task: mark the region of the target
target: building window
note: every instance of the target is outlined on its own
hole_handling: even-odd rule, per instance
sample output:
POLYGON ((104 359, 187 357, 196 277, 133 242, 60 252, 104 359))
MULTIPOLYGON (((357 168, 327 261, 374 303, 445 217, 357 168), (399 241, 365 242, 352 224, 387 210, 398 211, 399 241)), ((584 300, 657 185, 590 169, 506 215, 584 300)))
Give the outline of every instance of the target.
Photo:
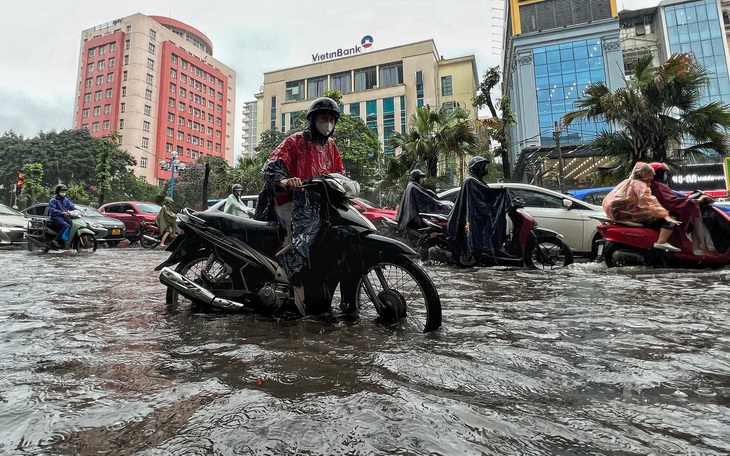
POLYGON ((94 95, 95 96, 95 100, 98 101, 102 99, 102 91, 100 90, 98 91, 96 91, 94 95))
POLYGON ((146 76, 146 83, 151 84, 152 84, 154 79, 153 75, 148 73, 146 76))
POLYGON ((178 125, 183 126, 185 125, 185 121, 184 117, 180 116, 178 118, 178 125))
POLYGON ((126 108, 126 104, 125 103, 121 103, 120 106, 120 112, 123 113, 124 113, 126 108))
POLYGON ((129 57, 130 56, 126 55, 124 57, 123 65, 125 65, 125 66, 129 64, 129 57))
POLYGON ((84 96, 84 102, 90 102, 91 100, 91 93, 86 93, 84 96))
POLYGON ((150 116, 151 114, 151 106, 149 105, 145 105, 144 108, 144 115, 150 116))
POLYGON ((93 82, 93 78, 87 78, 85 83, 86 87, 92 87, 93 82))
POLYGON ((120 130, 124 129, 124 119, 120 119, 119 122, 119 128, 120 130))
POLYGON ((292 81, 286 83, 286 92, 285 101, 296 101, 304 99, 304 80, 300 80, 298 81, 292 81))
POLYGON ((152 29, 150 29, 149 34, 150 38, 155 39, 156 37, 156 31, 152 29))
POLYGON ((103 85, 104 81, 104 79, 103 75, 98 75, 96 79, 96 85, 103 85))
POLYGON ((93 62, 91 63, 89 63, 87 67, 87 73, 90 73, 94 71, 95 66, 93 62))
POLYGON ((172 113, 168 112, 168 114, 167 118, 168 122, 174 122, 175 118, 175 115, 172 113))
POLYGON ((111 104, 106 104, 104 107, 104 113, 106 114, 110 114, 111 112, 111 104))
POLYGON ((117 60, 113 57, 108 58, 109 68, 113 68, 115 65, 115 60, 117 60))
POLYGON ((366 125, 377 135, 377 100, 366 101, 366 125))
POLYGON ((150 53, 154 54, 155 50, 155 45, 153 43, 149 43, 148 48, 149 53, 150 53))
POLYGON ((152 90, 148 89, 146 89, 145 92, 145 99, 150 100, 152 99, 152 90))
POLYGON ((395 107, 394 98, 384 98, 382 102, 383 104, 383 135, 384 153, 392 154, 394 153, 394 149, 388 145, 388 139, 395 131, 395 107))
POLYGON ((352 92, 351 79, 351 74, 348 70, 348 72, 344 72, 331 75, 331 81, 332 89, 337 90, 344 94, 352 92))
POLYGON ((99 47, 99 54, 100 56, 105 54, 106 50, 106 45, 102 45, 100 46, 99 47))
POLYGON ((140 160, 140 167, 143 168, 147 168, 147 157, 141 157, 140 160))
POLYGON ((99 130, 100 124, 99 122, 96 122, 92 123, 92 131, 94 132, 98 132, 99 130))
POLYGON ((154 69, 154 60, 148 58, 147 65, 148 68, 153 69, 154 69))
POLYGON ((176 85, 174 83, 170 83, 169 86, 169 90, 171 93, 175 93, 176 91, 176 85))
POLYGON ((109 83, 113 82, 114 78, 114 73, 108 73, 107 76, 107 83, 109 83))
POLYGON ((148 148, 149 144, 149 138, 147 137, 142 137, 141 142, 141 147, 145 149, 148 148))
POLYGON ((101 112, 101 107, 99 106, 97 106, 93 108, 93 115, 95 116, 99 116, 101 112))
POLYGON ((449 76, 445 76, 441 77, 441 85, 442 95, 445 96, 451 96, 453 95, 452 84, 452 78, 449 74, 449 76))
POLYGON ((380 66, 380 76, 379 87, 387 87, 400 84, 403 84, 403 67, 402 62, 395 62, 380 66))
POLYGON ((143 131, 145 132, 149 132, 150 130, 150 122, 148 121, 143 121, 143 131))
POLYGON ((273 129, 272 130, 276 128, 276 96, 272 96, 271 99, 271 110, 270 125, 270 129, 273 129))
POLYGON ((400 118, 401 126, 400 130, 402 134, 405 134, 406 128, 406 115, 405 96, 400 96, 400 118))
POLYGON ((360 118, 360 103, 352 103, 348 106, 350 106, 350 116, 354 118, 360 118))
POLYGON ((103 121, 102 127, 104 131, 109 131, 110 125, 110 121, 108 120, 104 120, 106 121, 103 121))
POLYGON ((103 70, 105 67, 105 62, 104 60, 100 60, 97 65, 98 70, 103 70))
POLYGON ((177 75, 177 71, 175 69, 171 69, 170 72, 170 77, 174 79, 175 79, 177 75))
POLYGON ((178 131, 177 135, 177 139, 180 141, 182 141, 184 140, 184 136, 183 132, 179 131, 178 131))
POLYGON ((95 48, 91 48, 90 50, 89 48, 88 55, 90 57, 94 57, 95 55, 95 48))
POLYGON ((84 110, 83 108, 83 118, 88 118, 89 116, 89 108, 85 108, 84 110))
POLYGON ((355 91, 361 91, 370 89, 375 88, 376 84, 376 67, 372 67, 355 70, 354 75, 354 85, 355 91))
POLYGON ((166 136, 172 138, 174 134, 174 129, 170 127, 169 126, 166 130, 166 136))
POLYGON ((424 105, 424 91, 423 76, 423 72, 419 70, 416 73, 416 94, 417 108, 422 108, 424 105))
POLYGON ((322 97, 327 86, 327 79, 325 75, 321 77, 309 79, 307 83, 307 98, 312 99, 322 97))
POLYGON ((128 77, 128 75, 127 71, 123 71, 123 81, 127 81, 128 77))
POLYGON ((116 42, 111 42, 109 46, 110 46, 110 52, 114 52, 116 49, 116 42))

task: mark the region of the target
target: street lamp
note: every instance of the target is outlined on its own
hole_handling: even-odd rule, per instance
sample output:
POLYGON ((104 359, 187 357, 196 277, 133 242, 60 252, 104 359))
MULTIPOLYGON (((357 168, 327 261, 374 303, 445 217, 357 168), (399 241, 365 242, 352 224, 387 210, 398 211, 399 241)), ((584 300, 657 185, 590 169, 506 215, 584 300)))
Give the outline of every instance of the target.
POLYGON ((170 152, 170 161, 161 160, 159 164, 161 169, 165 171, 169 170, 171 171, 170 186, 170 198, 173 198, 174 190, 174 180, 176 168, 179 170, 184 169, 185 165, 184 163, 177 159, 178 154, 176 151, 170 152))

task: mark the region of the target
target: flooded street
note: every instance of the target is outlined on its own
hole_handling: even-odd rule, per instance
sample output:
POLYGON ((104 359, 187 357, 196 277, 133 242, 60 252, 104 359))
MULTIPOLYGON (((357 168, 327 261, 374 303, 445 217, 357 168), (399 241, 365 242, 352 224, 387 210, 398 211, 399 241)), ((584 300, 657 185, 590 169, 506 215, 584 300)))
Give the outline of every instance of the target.
POLYGON ((493 268, 457 269, 441 266, 427 268, 441 294, 445 326, 433 334, 404 334, 366 320, 353 324, 337 318, 276 321, 258 316, 193 313, 187 308, 169 309, 164 302, 165 290, 153 269, 168 253, 134 248, 100 249, 95 254, 0 252, 0 430, 0 454, 227 455, 365 455, 666 454, 730 454, 730 268, 702 271, 629 268, 610 270, 601 264, 581 263, 554 272, 493 268))

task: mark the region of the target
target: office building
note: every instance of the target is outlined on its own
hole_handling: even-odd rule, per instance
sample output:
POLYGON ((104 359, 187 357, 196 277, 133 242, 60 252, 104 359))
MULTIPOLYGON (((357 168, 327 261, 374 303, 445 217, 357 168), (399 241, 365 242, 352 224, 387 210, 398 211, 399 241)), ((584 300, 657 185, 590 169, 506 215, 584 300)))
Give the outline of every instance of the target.
POLYGON ((171 173, 160 169, 159 161, 168 160, 174 151, 182 162, 193 162, 206 155, 222 157, 229 163, 233 163, 234 147, 233 137, 236 73, 213 57, 213 44, 203 33, 188 25, 171 18, 136 14, 113 20, 82 31, 74 115, 74 128, 87 128, 93 136, 105 136, 117 132, 121 147, 126 150, 138 161, 134 173, 151 183, 157 184, 169 178, 171 173))
POLYGON ((242 111, 242 128, 243 132, 242 137, 242 150, 241 154, 244 156, 250 156, 255 154, 255 149, 258 144, 258 126, 257 122, 258 118, 257 109, 257 103, 254 99, 254 101, 245 102, 242 111))
POLYGON ((427 106, 434 110, 443 106, 450 110, 456 106, 467 107, 474 121, 477 114, 471 103, 479 83, 474 55, 447 59, 440 55, 433 40, 428 40, 380 50, 370 50, 374 38, 367 36, 359 44, 313 53, 311 64, 264 73, 263 90, 256 95, 258 134, 269 129, 289 130, 296 115, 307 109, 312 100, 323 95, 325 89, 336 89, 344 94, 341 101, 343 113, 362 119, 378 136, 386 154, 394 153, 387 143, 392 132, 406 133, 410 119, 417 108, 427 106))

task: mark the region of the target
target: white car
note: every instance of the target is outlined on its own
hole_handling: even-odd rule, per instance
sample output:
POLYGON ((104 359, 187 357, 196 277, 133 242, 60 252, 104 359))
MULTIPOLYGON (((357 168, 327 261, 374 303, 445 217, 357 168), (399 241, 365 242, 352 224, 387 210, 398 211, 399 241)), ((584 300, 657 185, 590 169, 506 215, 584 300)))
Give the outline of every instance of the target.
MULTIPOLYGON (((489 183, 491 188, 506 188, 524 201, 524 209, 537 220, 538 226, 556 231, 564 236, 564 240, 571 248, 575 254, 593 259, 597 257, 599 244, 595 242, 602 239, 596 228, 601 222, 590 216, 606 216, 602 207, 587 203, 558 192, 529 184, 515 183, 489 183)), ((437 194, 440 199, 455 201, 461 188, 453 188, 437 194)))

